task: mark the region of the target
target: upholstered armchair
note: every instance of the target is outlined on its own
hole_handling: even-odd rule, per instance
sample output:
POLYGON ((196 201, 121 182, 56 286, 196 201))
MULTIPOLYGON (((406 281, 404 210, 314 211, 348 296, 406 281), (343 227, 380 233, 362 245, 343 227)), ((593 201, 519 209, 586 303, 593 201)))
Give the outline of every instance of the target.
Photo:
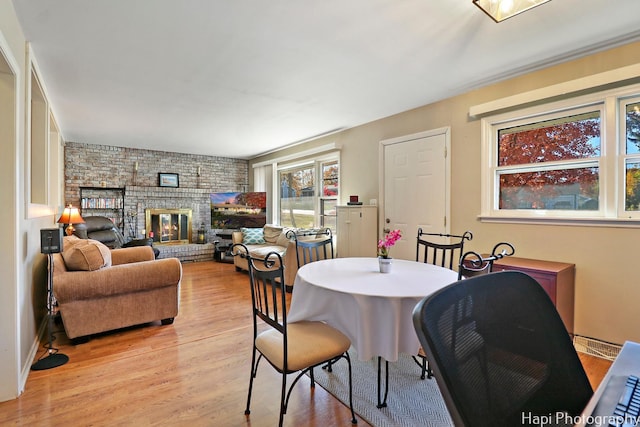
POLYGON ((111 250, 99 242, 91 239, 79 239, 75 236, 64 236, 63 253, 56 253, 53 257, 53 288, 67 336, 72 339, 115 329, 156 321, 160 321, 164 324, 171 324, 178 313, 179 301, 179 290, 182 274, 182 268, 178 258, 155 259, 152 248, 148 246, 115 249, 111 250))

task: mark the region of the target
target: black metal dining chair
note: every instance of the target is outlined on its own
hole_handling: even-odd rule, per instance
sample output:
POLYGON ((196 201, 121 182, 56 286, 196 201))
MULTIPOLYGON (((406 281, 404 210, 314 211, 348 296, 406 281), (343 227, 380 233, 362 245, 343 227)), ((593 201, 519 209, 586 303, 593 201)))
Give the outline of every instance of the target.
POLYGON ((512 244, 505 242, 500 242, 494 246, 490 255, 486 256, 481 255, 473 251, 466 252, 461 256, 458 267, 458 280, 464 278, 468 278, 492 272, 494 262, 507 256, 511 256, 516 252, 512 244))
MULTIPOLYGON (((460 259, 464 251, 464 246, 466 240, 471 241, 474 235, 469 231, 465 231, 462 235, 458 235, 437 233, 424 233, 420 227, 417 234, 416 261, 440 266, 452 270, 459 265, 460 259), (447 239, 447 243, 442 241, 447 239)), ((421 379, 432 378, 432 373, 428 365, 428 361, 424 353, 424 348, 419 348, 417 355, 411 356, 421 369, 421 379)))
POLYGON ((335 257, 334 253, 333 238, 332 232, 330 228, 321 228, 323 229, 300 230, 295 231, 291 229, 286 236, 294 239, 296 244, 296 251, 298 267, 299 268, 308 263, 323 259, 330 259, 335 257))
POLYGON ((233 255, 247 257, 251 290, 253 322, 253 338, 251 370, 245 415, 249 415, 253 384, 260 360, 264 357, 273 368, 282 375, 280 395, 279 426, 282 426, 293 387, 305 373, 309 373, 311 387, 315 387, 313 369, 324 364, 337 362, 343 358, 347 361, 349 376, 349 405, 353 424, 357 423, 353 407, 351 362, 348 351, 351 345, 349 338, 339 331, 323 322, 315 321, 287 322, 286 293, 284 282, 284 268, 280 254, 271 251, 264 259, 252 258, 243 244, 237 244, 232 247, 233 255), (297 374, 287 391, 287 375, 297 373, 297 374), (268 327, 265 331, 263 321, 268 327))
POLYGON ((458 264, 460 258, 464 251, 464 247, 465 241, 471 241, 474 235, 469 231, 465 231, 462 235, 435 233, 424 233, 420 227, 417 234, 416 261, 437 265, 453 270, 458 264), (448 240, 444 243, 442 240, 448 240))

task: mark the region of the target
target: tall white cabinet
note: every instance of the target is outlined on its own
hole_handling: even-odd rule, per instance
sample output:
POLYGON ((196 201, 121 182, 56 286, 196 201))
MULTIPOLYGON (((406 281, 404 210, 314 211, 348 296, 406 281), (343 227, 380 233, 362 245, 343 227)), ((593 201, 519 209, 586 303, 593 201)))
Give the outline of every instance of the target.
POLYGON ((377 254, 377 230, 378 226, 377 221, 377 206, 363 205, 353 205, 349 206, 337 206, 337 246, 336 251, 338 257, 375 257, 377 254))

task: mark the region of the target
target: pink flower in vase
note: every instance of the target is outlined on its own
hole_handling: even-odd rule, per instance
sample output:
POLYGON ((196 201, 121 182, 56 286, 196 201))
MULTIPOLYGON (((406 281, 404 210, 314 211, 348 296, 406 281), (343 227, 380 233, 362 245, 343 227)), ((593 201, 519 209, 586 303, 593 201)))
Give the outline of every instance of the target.
POLYGON ((402 235, 401 236, 401 231, 396 229, 388 232, 384 238, 379 240, 377 245, 378 251, 378 256, 382 258, 389 258, 389 250, 397 241, 401 239, 402 235))

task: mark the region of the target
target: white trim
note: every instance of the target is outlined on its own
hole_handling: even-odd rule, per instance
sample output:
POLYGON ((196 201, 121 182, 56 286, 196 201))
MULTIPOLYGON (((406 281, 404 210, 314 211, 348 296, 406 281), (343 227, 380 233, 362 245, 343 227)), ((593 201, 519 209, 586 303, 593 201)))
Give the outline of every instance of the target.
POLYGON ((25 57, 26 61, 25 68, 26 87, 25 94, 25 163, 24 174, 25 178, 26 214, 27 219, 42 217, 54 214, 50 188, 50 155, 49 132, 49 120, 52 115, 46 89, 40 76, 41 74, 35 57, 33 54, 30 43, 26 41, 25 48, 25 57), (32 203, 32 122, 32 87, 31 83, 34 76, 35 76, 44 100, 45 116, 45 128, 43 134, 46 138, 46 142, 44 146, 46 162, 45 160, 44 182, 46 203, 32 203))
MULTIPOLYGON (((20 292, 23 286, 23 279, 20 266, 21 242, 18 231, 22 229, 22 218, 19 200, 20 188, 20 171, 19 152, 21 137, 20 119, 23 99, 21 98, 23 83, 22 70, 13 54, 8 42, 0 29, 0 55, 7 64, 13 79, 13 132, 10 139, 5 141, 7 157, 2 159, 0 166, 7 172, 8 180, 5 184, 0 201, 5 208, 0 216, 5 226, 4 235, 4 244, 0 252, 1 260, 0 264, 5 285, 0 291, 0 298, 3 302, 3 313, 0 317, 0 336, 6 337, 0 356, 0 377, 4 379, 0 385, 0 402, 16 398, 24 391, 28 375, 29 362, 21 366, 20 353, 20 339, 22 332, 22 325, 20 321, 20 292)), ((26 360, 32 360, 30 354, 26 360)))
POLYGON ((349 128, 345 127, 341 127, 308 137, 301 140, 296 141, 285 146, 273 149, 259 154, 251 157, 250 160, 282 151, 288 149, 292 148, 299 145, 307 143, 320 138, 329 136, 343 131, 349 128))
POLYGON ((427 137, 443 134, 450 135, 450 127, 443 127, 430 130, 393 138, 383 140, 379 141, 381 146, 388 145, 410 141, 427 137))
POLYGON ((327 144, 297 152, 292 154, 286 155, 269 160, 258 162, 252 165, 253 168, 280 163, 301 158, 318 154, 334 150, 340 150, 341 146, 339 143, 334 142, 327 144))
POLYGON ((637 79, 640 74, 640 64, 635 64, 573 80, 518 94, 469 107, 469 117, 474 118, 501 110, 520 106, 531 102, 540 101, 563 95, 569 95, 585 89, 585 88, 594 89, 598 87, 631 79, 637 79))
POLYGON ((481 215, 477 217, 481 222, 490 223, 532 224, 536 225, 569 226, 596 226, 612 228, 636 228, 640 227, 640 219, 597 218, 580 218, 574 217, 565 219, 556 217, 552 218, 528 218, 508 216, 499 217, 485 216, 481 215))

